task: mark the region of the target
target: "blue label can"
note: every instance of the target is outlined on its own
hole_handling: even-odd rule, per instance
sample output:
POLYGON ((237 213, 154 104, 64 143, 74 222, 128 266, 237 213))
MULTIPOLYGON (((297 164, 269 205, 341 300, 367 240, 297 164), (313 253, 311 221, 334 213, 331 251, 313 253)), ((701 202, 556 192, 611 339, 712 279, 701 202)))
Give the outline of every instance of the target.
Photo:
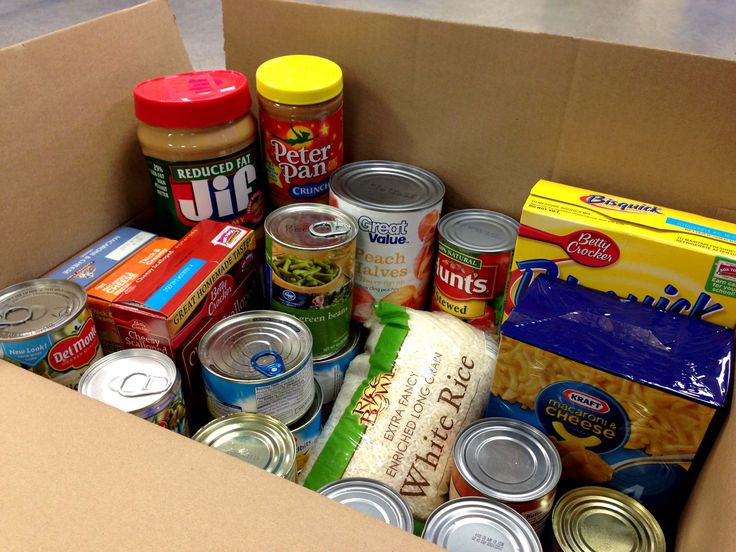
POLYGON ((297 474, 301 471, 308 461, 311 448, 318 437, 320 433, 322 425, 322 394, 320 386, 316 384, 314 386, 314 398, 308 412, 301 418, 288 426, 296 441, 296 464, 297 474))
POLYGON ((225 318, 214 325, 201 339, 198 350, 210 414, 215 418, 235 412, 256 412, 269 415, 288 425, 297 421, 309 411, 314 399, 314 379, 312 361, 312 336, 306 325, 294 316, 274 311, 250 311, 225 318))
POLYGON ((351 361, 359 354, 361 347, 361 325, 355 324, 350 327, 350 333, 347 345, 336 354, 323 360, 314 361, 314 376, 321 389, 323 403, 330 403, 334 401, 342 385, 345 373, 351 361))

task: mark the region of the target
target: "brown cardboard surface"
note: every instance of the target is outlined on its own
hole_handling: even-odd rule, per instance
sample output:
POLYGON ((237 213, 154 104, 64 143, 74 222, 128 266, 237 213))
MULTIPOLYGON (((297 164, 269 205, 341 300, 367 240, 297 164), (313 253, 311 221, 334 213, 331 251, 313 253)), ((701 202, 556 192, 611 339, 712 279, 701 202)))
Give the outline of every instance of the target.
POLYGON ((4 84, 0 93, 0 119, 3 129, 0 139, 0 149, 3 153, 3 202, 6 207, 0 220, 0 235, 17 239, 5 239, 0 270, 0 287, 43 273, 108 231, 140 212, 151 200, 150 186, 145 175, 145 165, 138 149, 132 106, 132 88, 138 81, 158 75, 188 70, 190 65, 172 14, 164 1, 154 1, 52 34, 0 50, 0 70, 4 84))
MULTIPOLYGON (((552 36, 266 0, 224 0, 225 34, 229 65, 253 77, 257 64, 270 57, 298 51, 335 58, 346 71, 346 147, 350 159, 385 158, 411 162, 437 172, 448 184, 450 206, 484 206, 518 216, 524 198, 537 178, 554 178, 673 207, 733 219, 736 211, 730 188, 736 169, 736 94, 736 63, 552 36)), ((251 550, 430 550, 429 545, 296 486, 0 361, 0 388, 5 406, 0 422, 1 550, 213 550, 229 548, 251 550)), ((149 205, 149 185, 135 138, 130 89, 137 81, 190 67, 171 13, 163 0, 155 1, 1 51, 0 72, 7 84, 0 93, 0 147, 4 155, 4 209, 0 230, 7 237, 0 253, 0 286, 40 274, 149 205)), ((736 425, 726 425, 690 499, 680 530, 678 550, 729 550, 736 513, 736 479, 730 466, 736 449, 736 425)))
POLYGON ((438 174, 449 187, 448 202, 457 206, 481 206, 518 216, 529 188, 539 178, 551 178, 706 215, 733 218, 736 202, 723 194, 716 183, 732 181, 736 173, 736 158, 731 147, 736 141, 736 87, 736 71, 729 61, 547 35, 272 0, 224 0, 223 7, 227 66, 253 76, 259 63, 271 57, 294 52, 322 55, 337 61, 345 71, 346 155, 349 160, 380 158, 396 159, 422 166, 438 174), (260 32, 242 33, 243 24, 260 32))
POLYGON ((0 527, 0 547, 3 551, 54 550, 96 551, 121 550, 192 550, 315 551, 356 549, 380 552, 405 552, 438 550, 434 546, 292 483, 134 416, 121 412, 0 360, 0 387, 5 413, 0 419, 0 444, 3 476, 0 480, 0 510, 4 511, 0 527))

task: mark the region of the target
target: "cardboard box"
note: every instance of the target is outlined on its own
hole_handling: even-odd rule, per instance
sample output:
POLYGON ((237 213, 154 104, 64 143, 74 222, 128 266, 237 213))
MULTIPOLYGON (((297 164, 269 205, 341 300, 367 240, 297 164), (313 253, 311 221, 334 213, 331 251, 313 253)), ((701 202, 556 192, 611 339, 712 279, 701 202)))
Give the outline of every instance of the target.
MULTIPOLYGON (((386 158, 417 164, 437 173, 448 184, 448 204, 457 207, 481 206, 517 216, 532 184, 542 177, 715 217, 736 220, 731 183, 736 172, 736 62, 559 36, 270 0, 225 0, 224 11, 227 64, 252 76, 260 61, 288 52, 318 53, 336 60, 345 70, 347 159, 386 158)), ((1 364, 0 381, 5 409, 0 421, 2 459, 0 544, 4 550, 208 550, 212 549, 426 551, 438 548, 255 468, 7 364, 1 364)), ((130 90, 140 80, 190 68, 169 6, 158 0, 0 51, 0 72, 9 84, 0 90, 0 142, 4 172, 2 232, 7 238, 0 254, 0 286, 41 274, 108 231, 150 207, 151 192, 137 143, 130 90)), ((703 470, 680 523, 677 551, 733 550, 731 528, 736 522, 736 472, 731 466, 736 450, 736 426, 729 418, 703 470)))
POLYGON ((110 310, 112 302, 116 300, 165 254, 176 244, 175 240, 158 236, 98 280, 88 288, 88 305, 93 316, 104 353, 108 354, 123 348, 123 342, 118 332, 110 310))
POLYGON ((732 328, 736 325, 736 224, 725 222, 667 208, 669 207, 542 180, 535 185, 524 205, 512 266, 505 310, 507 316, 523 295, 535 277, 545 274, 656 307, 732 328))

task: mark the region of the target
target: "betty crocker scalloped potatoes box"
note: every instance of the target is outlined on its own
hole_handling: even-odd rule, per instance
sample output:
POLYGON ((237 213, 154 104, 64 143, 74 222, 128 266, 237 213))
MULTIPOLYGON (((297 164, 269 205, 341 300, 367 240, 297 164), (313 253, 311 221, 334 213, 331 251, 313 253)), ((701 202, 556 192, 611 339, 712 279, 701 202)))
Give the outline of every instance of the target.
POLYGON ((647 203, 541 180, 532 189, 523 209, 510 279, 505 312, 506 317, 537 276, 545 274, 644 303, 669 312, 679 313, 729 327, 736 325, 736 225, 647 203))

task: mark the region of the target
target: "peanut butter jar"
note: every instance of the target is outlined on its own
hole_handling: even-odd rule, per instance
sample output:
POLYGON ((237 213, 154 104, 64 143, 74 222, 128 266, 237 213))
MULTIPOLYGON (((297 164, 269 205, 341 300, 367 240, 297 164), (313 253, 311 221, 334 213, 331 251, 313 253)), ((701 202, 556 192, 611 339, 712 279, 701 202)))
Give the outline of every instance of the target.
POLYGON ((256 120, 250 113, 252 101, 246 77, 239 72, 228 70, 215 70, 185 73, 160 77, 139 83, 134 89, 135 112, 139 121, 138 136, 153 186, 156 210, 161 233, 178 239, 200 221, 208 218, 245 226, 255 230, 258 236, 262 235, 262 223, 265 212, 265 198, 256 120))
POLYGON ((329 177, 343 162, 343 84, 342 71, 336 63, 321 57, 306 55, 290 55, 272 59, 263 63, 257 70, 256 74, 263 153, 270 200, 273 205, 278 207, 297 202, 311 202, 328 203, 329 177))

